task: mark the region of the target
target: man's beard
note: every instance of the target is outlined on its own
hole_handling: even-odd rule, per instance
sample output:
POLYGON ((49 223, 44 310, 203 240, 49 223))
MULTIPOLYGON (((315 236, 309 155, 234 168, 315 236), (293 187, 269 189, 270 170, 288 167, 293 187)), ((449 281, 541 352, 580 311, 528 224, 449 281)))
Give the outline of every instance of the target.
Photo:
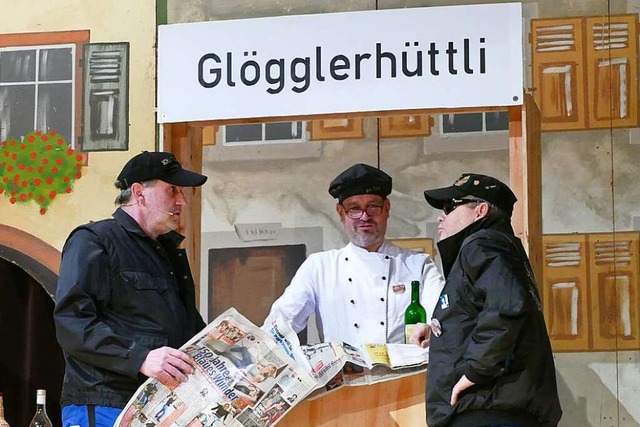
POLYGON ((358 230, 358 223, 349 224, 345 223, 345 230, 351 242, 355 245, 362 248, 366 248, 376 243, 381 242, 383 236, 383 232, 380 227, 376 225, 376 228, 367 232, 362 231, 358 230))

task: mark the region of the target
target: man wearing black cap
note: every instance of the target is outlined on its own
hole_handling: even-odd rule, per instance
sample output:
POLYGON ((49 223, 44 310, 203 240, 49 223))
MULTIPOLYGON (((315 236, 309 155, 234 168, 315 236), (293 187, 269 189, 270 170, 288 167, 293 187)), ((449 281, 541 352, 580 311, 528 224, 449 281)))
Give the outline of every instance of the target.
POLYGON ((194 285, 185 251, 177 247, 184 238, 176 232, 186 205, 183 187, 197 187, 203 185, 207 177, 183 168, 171 153, 145 151, 130 159, 117 178, 115 185, 121 192, 115 201, 119 206, 112 218, 83 225, 72 231, 64 246, 57 289, 54 316, 58 340, 64 352, 65 374, 61 398, 63 426, 111 426, 129 399, 148 376, 167 383, 183 382, 193 370, 194 361, 178 348, 206 325, 196 309, 194 285))
POLYGON ((391 177, 382 171, 366 164, 356 164, 338 175, 329 186, 329 194, 337 199, 336 210, 350 242, 345 248, 313 254, 303 263, 283 295, 275 302, 265 323, 267 329, 275 318, 280 317, 290 322, 297 333, 305 328, 311 314, 316 313, 316 322, 325 342, 346 342, 356 346, 365 343, 404 342, 404 313, 411 299, 411 281, 419 280, 421 284, 421 301, 429 315, 432 311, 444 282, 432 259, 427 255, 400 248, 384 239, 390 210, 390 202, 387 196, 391 193, 392 183, 391 177))
POLYGON ((553 356, 531 267, 521 242, 514 234, 510 220, 516 197, 508 187, 497 179, 484 175, 465 173, 449 187, 425 191, 424 195, 430 205, 444 212, 438 217, 439 247, 446 281, 430 322, 415 330, 411 340, 423 346, 430 345, 426 401, 428 426, 433 427, 470 427, 493 426, 552 427, 557 425, 562 415, 558 397, 553 356))

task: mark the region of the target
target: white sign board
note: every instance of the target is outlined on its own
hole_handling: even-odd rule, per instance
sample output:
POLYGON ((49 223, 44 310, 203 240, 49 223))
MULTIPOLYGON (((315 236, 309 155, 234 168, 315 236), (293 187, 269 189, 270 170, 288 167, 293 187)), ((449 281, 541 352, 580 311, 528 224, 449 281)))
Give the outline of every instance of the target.
POLYGON ((520 105, 523 93, 522 16, 521 3, 397 9, 164 25, 159 27, 158 50, 158 119, 159 123, 208 120, 430 108, 498 106, 520 105))

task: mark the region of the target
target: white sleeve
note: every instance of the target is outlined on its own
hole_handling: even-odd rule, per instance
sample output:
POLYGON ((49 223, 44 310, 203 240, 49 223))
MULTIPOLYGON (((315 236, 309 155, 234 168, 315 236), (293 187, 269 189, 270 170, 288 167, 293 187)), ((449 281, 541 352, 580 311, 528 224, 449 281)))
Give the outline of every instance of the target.
POLYGON ((439 299, 440 294, 444 286, 445 282, 444 278, 431 257, 427 255, 423 269, 422 279, 423 287, 421 294, 421 303, 425 308, 427 315, 427 322, 429 322, 433 314, 436 305, 439 299))
POLYGON ((296 333, 304 329, 307 325, 309 316, 314 313, 316 306, 316 299, 315 286, 317 275, 317 269, 311 256, 301 265, 283 294, 273 304, 269 314, 265 320, 263 325, 263 329, 269 327, 275 318, 280 317, 291 324, 296 333))

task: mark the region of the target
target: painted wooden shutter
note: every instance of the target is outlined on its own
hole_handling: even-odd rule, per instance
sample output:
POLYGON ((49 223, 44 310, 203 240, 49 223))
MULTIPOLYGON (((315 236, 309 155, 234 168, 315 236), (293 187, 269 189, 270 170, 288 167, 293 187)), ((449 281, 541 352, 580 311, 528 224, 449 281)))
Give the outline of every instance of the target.
POLYGON ((589 235, 590 269, 590 293, 592 302, 593 322, 593 350, 640 349, 639 321, 638 314, 640 303, 638 294, 639 232, 619 232, 621 233, 593 234, 589 235))
POLYGON ((637 13, 636 14, 618 15, 586 18, 586 57, 589 104, 588 119, 590 128, 629 127, 634 127, 638 125, 638 84, 637 80, 638 66, 638 50, 637 13))
POLYGON ((586 351, 589 346, 589 326, 588 291, 587 240, 585 234, 570 234, 566 235, 543 235, 544 254, 543 275, 543 307, 548 330, 554 351, 586 351))
POLYGON ((531 21, 532 63, 532 77, 534 89, 533 95, 541 113, 541 131, 560 130, 586 129, 584 64, 583 34, 583 20, 579 18, 567 19, 535 19, 531 21))
POLYGON ((84 82, 82 146, 83 151, 109 151, 128 150, 129 124, 128 110, 129 104, 129 43, 96 43, 84 45, 84 82))

